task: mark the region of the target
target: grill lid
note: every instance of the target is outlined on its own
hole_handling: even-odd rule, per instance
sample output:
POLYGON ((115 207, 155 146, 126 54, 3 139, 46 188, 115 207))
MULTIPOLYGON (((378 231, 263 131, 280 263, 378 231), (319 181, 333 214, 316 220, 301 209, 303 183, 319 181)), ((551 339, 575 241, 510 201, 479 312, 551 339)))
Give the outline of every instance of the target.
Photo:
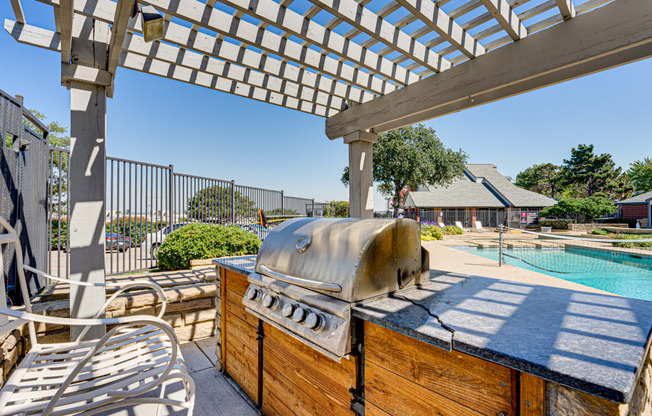
POLYGON ((420 277, 422 269, 428 270, 427 261, 427 252, 421 249, 420 226, 416 221, 408 219, 357 219, 301 218, 287 221, 275 228, 264 241, 257 256, 255 271, 273 278, 321 292, 345 301, 354 302, 389 293, 415 283, 420 277))

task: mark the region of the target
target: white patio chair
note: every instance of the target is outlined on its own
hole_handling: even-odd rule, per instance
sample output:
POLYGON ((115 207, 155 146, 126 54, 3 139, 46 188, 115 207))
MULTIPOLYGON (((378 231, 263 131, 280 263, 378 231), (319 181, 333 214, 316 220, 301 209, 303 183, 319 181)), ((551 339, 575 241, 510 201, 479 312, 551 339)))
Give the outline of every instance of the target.
POLYGON ((0 336, 26 324, 32 346, 0 391, 0 415, 63 415, 78 414, 91 415, 146 403, 184 408, 192 415, 196 389, 180 353, 178 340, 172 328, 161 319, 166 309, 166 297, 161 287, 150 281, 135 281, 125 284, 94 284, 67 280, 52 276, 23 264, 23 257, 19 239, 14 229, 0 216, 0 224, 8 233, 0 233, 0 248, 8 244, 14 244, 20 288, 25 302, 25 312, 7 308, 2 257, 0 249, 0 336), (93 319, 72 319, 33 314, 26 285, 25 270, 44 276, 52 280, 85 286, 119 287, 93 319), (137 287, 153 288, 163 301, 158 316, 132 316, 108 319, 97 319, 122 292, 137 287), (38 344, 34 322, 54 325, 83 326, 82 332, 75 341, 55 344, 38 344), (116 325, 100 339, 81 340, 93 325, 116 325), (183 383, 184 398, 172 399, 166 396, 166 386, 172 382, 183 383))
POLYGON ((445 226, 446 225, 442 222, 438 222, 438 226, 443 229, 445 226))
POLYGON ((480 232, 489 232, 489 230, 483 228, 483 226, 481 222, 476 220, 475 223, 475 231, 480 232))
POLYGON ((455 221, 455 226, 456 226, 463 230, 464 232, 468 232, 468 229, 464 228, 461 222, 459 221, 455 221))

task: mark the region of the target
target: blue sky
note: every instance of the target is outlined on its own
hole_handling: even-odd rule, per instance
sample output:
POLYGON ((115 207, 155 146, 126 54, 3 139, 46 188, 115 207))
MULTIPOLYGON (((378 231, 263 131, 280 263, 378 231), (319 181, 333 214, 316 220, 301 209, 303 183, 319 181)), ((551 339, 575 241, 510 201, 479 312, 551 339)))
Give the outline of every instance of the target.
MULTIPOLYGON (((325 119, 291 110, 120 68, 117 75, 114 99, 109 99, 107 122, 107 155, 166 165, 173 164, 178 172, 229 180, 234 179, 241 184, 285 190, 286 195, 312 197, 318 200, 348 199, 348 191, 339 181, 343 167, 347 164, 348 152, 341 140, 330 142, 324 134, 325 119)), ((613 154, 615 162, 626 169, 631 162, 652 156, 652 59, 643 61, 426 122, 435 129, 446 146, 467 151, 470 163, 495 163, 502 174, 513 176, 534 163, 560 163, 569 156, 571 147, 581 143, 594 143, 597 152, 613 154)), ((55 53, 16 43, 3 29, 0 34, 0 56, 4 57, 0 70, 0 90, 24 96, 26 106, 37 109, 53 120, 69 125, 69 93, 60 83, 59 57, 55 53)), ((28 23, 51 28, 53 24, 51 9, 32 0, 22 0, 28 23)), ((1 1, 0 18, 14 18, 9 1, 1 1)), ((377 193, 375 200, 376 209, 382 209, 385 200, 377 193)))

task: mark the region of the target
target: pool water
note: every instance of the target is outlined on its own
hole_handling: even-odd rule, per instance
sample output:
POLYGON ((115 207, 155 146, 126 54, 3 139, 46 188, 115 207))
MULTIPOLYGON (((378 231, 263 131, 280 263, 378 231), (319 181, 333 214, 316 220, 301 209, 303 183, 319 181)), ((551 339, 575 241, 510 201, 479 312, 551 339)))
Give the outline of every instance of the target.
MULTIPOLYGON (((562 249, 504 249, 504 263, 534 271, 628 297, 652 301, 652 257, 642 257, 635 258, 620 254, 587 249, 573 250, 568 252, 562 249), (517 259, 508 256, 519 257, 517 259)), ((450 247, 490 259, 498 261, 499 257, 499 248, 455 247, 450 247)))

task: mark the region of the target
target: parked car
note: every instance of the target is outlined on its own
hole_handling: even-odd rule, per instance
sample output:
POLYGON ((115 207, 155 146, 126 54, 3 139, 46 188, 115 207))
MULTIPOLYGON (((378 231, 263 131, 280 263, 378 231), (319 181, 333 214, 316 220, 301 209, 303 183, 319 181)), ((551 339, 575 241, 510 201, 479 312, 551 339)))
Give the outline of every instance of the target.
POLYGON ((129 237, 121 235, 117 233, 105 233, 105 244, 106 250, 111 251, 124 251, 131 246, 131 241, 129 237))
POLYGON ((150 250, 151 257, 156 257, 156 253, 158 249, 169 234, 188 224, 189 223, 178 223, 171 226, 167 226, 157 232, 147 234, 141 247, 144 247, 150 250))
POLYGON ((264 240, 271 231, 269 228, 265 228, 265 227, 259 224, 241 224, 236 226, 244 230, 252 233, 258 236, 259 239, 264 240))

